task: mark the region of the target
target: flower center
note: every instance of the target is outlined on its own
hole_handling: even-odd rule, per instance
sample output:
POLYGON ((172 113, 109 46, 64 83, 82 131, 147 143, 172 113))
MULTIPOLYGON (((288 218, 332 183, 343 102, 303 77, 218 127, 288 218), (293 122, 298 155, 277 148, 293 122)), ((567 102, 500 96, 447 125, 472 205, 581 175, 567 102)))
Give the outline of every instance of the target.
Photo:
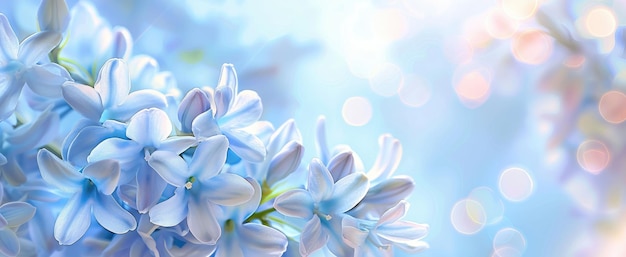
POLYGON ((193 184, 195 181, 196 180, 194 176, 190 176, 192 177, 189 177, 187 181, 184 186, 185 186, 186 189, 189 190, 192 188, 193 184))

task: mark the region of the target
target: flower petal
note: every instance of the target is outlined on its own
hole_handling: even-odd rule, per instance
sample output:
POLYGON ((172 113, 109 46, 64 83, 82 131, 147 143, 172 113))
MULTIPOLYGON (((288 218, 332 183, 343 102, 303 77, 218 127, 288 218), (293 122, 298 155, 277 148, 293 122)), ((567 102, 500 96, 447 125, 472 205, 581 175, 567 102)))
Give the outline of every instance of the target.
POLYGON ((351 209, 361 201, 367 192, 369 187, 369 182, 366 176, 362 173, 353 173, 339 180, 334 186, 331 198, 320 204, 320 208, 329 213, 343 213, 351 209))
POLYGON ((368 178, 372 181, 379 179, 385 179, 390 177, 396 170, 399 164, 402 157, 402 146, 399 140, 394 138, 390 134, 386 134, 379 137, 379 144, 380 148, 379 151, 378 156, 372 168, 367 174, 368 178))
POLYGON ((45 57, 47 58, 48 53, 57 46, 60 42, 62 38, 61 34, 57 32, 49 31, 41 31, 43 32, 38 32, 24 39, 20 45, 18 52, 18 59, 22 61, 25 65, 29 66, 34 64, 39 61, 45 57))
POLYGON ((215 213, 217 206, 208 202, 207 200, 191 197, 188 206, 187 224, 192 235, 201 242, 207 244, 215 244, 221 235, 221 227, 217 221, 215 213))
POLYGON ((300 240, 299 251, 302 256, 308 256, 321 248, 327 243, 329 236, 323 229, 319 217, 316 215, 314 215, 311 220, 308 221, 303 230, 300 240))
POLYGON ((369 235, 369 231, 359 228, 360 222, 359 220, 349 215, 342 218, 342 230, 341 228, 342 234, 343 242, 347 245, 353 248, 357 248, 363 244, 369 235))
POLYGON ((14 186, 23 185, 27 180, 27 179, 16 157, 14 156, 9 156, 6 163, 0 167, 0 172, 3 178, 10 184, 14 186))
POLYGON ((2 255, 11 256, 17 256, 20 251, 20 244, 17 236, 14 231, 11 230, 6 228, 2 228, 4 229, 0 229, 0 252, 2 255))
POLYGON ((64 159, 66 160, 75 166, 79 167, 83 167, 87 165, 87 158, 93 149, 100 143, 106 139, 111 137, 115 134, 113 129, 97 125, 98 126, 86 126, 75 133, 67 136, 65 141, 63 144, 65 148, 64 151, 64 159))
POLYGON ((377 223, 378 226, 382 226, 389 223, 392 223, 402 218, 406 213, 408 209, 409 205, 409 203, 403 200, 402 201, 382 214, 377 223))
POLYGON ((68 82, 63 83, 62 92, 63 96, 66 101, 74 110, 78 112, 85 117, 91 120, 95 121, 99 121, 103 111, 103 106, 101 101, 100 96, 94 89, 88 86, 73 82, 68 82))
POLYGON ((198 177, 201 181, 205 181, 218 174, 225 163, 228 146, 229 143, 225 136, 218 135, 209 138, 201 142, 197 147, 189 165, 190 174, 198 177))
POLYGON ((91 224, 91 214, 92 202, 84 192, 78 192, 72 196, 63 209, 62 209, 57 218, 54 227, 54 236, 60 245, 69 245, 73 244, 83 236, 91 224))
POLYGON ((405 221, 397 221, 392 223, 377 227, 376 230, 376 234, 382 238, 386 239, 393 242, 400 243, 407 243, 421 239, 427 235, 429 229, 429 225, 405 221))
POLYGON ((164 151, 168 151, 174 153, 178 155, 182 153, 188 149, 196 144, 197 144, 197 140, 193 137, 189 136, 174 136, 176 137, 171 137, 161 142, 161 144, 159 148, 159 150, 164 151))
POLYGON ((199 115, 193 120, 191 129, 195 137, 202 139, 209 138, 213 136, 222 134, 222 133, 216 121, 213 116, 213 110, 209 110, 199 115))
POLYGON ((172 131, 172 125, 166 113, 162 110, 155 108, 141 110, 131 118, 126 131, 127 137, 137 142, 143 146, 150 146, 158 148, 161 142, 167 138, 172 131))
POLYGON ((190 174, 188 169, 187 164, 184 159, 183 159, 175 153, 167 151, 155 151, 150 157, 148 161, 149 165, 168 183, 176 187, 183 187, 187 181, 191 174, 190 174))
POLYGON ((309 219, 313 216, 314 202, 312 198, 310 193, 305 190, 301 189, 295 189, 286 192, 278 196, 275 200, 273 205, 276 210, 280 213, 287 216, 309 219))
POLYGON ((62 97, 62 85, 67 81, 73 80, 67 70, 61 66, 55 63, 49 63, 44 65, 35 65, 26 70, 25 77, 26 82, 32 91, 41 96, 52 98, 58 98, 62 97))
POLYGON ((124 121, 129 119, 135 114, 139 111, 143 109, 152 108, 165 109, 167 105, 167 101, 165 96, 158 91, 150 89, 143 89, 130 93, 122 103, 118 106, 112 107, 111 112, 111 116, 116 119, 124 121))
POLYGON ((3 204, 0 208, 0 214, 7 222, 7 226, 12 227, 17 227, 25 223, 31 219, 35 215, 36 208, 30 204, 25 202, 10 202, 3 204))
POLYGON ((34 148, 38 148, 48 143, 58 136, 59 116, 56 112, 51 111, 51 108, 48 108, 37 117, 37 119, 27 124, 24 124, 13 131, 5 138, 6 142, 9 142, 11 145, 8 150, 14 153, 18 153, 30 150, 34 148))
POLYGON ((25 83, 23 79, 18 79, 11 77, 4 77, 0 76, 0 121, 4 120, 12 115, 17 105, 18 99, 25 83))
POLYGON ((361 204, 358 205, 355 209, 359 212, 373 212, 380 215, 407 197, 412 192, 415 185, 412 178, 407 176, 397 176, 385 180, 377 184, 369 189, 361 204))
POLYGON ((84 178, 82 175, 66 162, 61 160, 46 149, 42 149, 38 151, 37 160, 38 165, 42 178, 48 183, 62 190, 69 192, 74 192, 81 188, 84 178))
POLYGON ((237 94, 234 102, 227 113, 218 119, 218 124, 223 128, 241 128, 249 126, 258 121, 262 114, 263 110, 261 99, 256 92, 249 90, 245 90, 237 94))
POLYGON ((309 174, 308 178, 307 189, 311 194, 315 202, 319 202, 330 197, 333 191, 334 184, 333 179, 329 171, 319 159, 313 159, 309 165, 309 174))
POLYGON ((69 23, 70 16, 69 15, 69 9, 65 0, 43 0, 38 10, 38 18, 39 28, 43 31, 55 31, 60 33, 64 32, 67 27, 69 23))
POLYGON ((241 176, 229 173, 221 173, 204 182, 203 180, 203 194, 212 202, 219 205, 230 206, 238 205, 246 202, 251 199, 254 193, 254 189, 250 183, 241 176))
POLYGON ((187 133, 192 132, 192 124, 194 119, 200 114, 205 112, 211 108, 210 100, 207 94, 203 91, 198 88, 194 88, 188 92, 182 100, 179 106, 178 111, 178 118, 181 123, 181 131, 187 133))
POLYGON ((111 48, 112 50, 111 57, 123 59, 129 59, 133 46, 133 42, 132 37, 130 33, 126 28, 122 27, 115 27, 112 32, 113 32, 113 38, 111 48))
POLYGON ((325 118, 324 116, 320 116, 317 121, 316 128, 316 148, 318 152, 318 155, 321 160, 324 164, 328 163, 330 157, 329 156, 329 152, 327 144, 325 125, 325 118))
POLYGON ((279 257, 286 251, 288 242, 286 236, 276 229, 259 224, 253 223, 247 223, 242 225, 239 231, 239 239, 242 243, 244 256, 253 256, 262 252, 264 256, 274 256, 279 257))
POLYGON ((266 150, 264 145, 262 141, 257 137, 243 130, 222 130, 223 134, 229 139, 230 145, 229 144, 230 149, 243 159, 252 162, 260 162, 264 160, 266 154, 266 150))
POLYGON ((142 162, 136 174, 137 186, 136 204, 137 210, 141 213, 146 213, 159 201, 161 196, 163 192, 167 186, 167 184, 146 162, 142 162))
POLYGON ((83 173, 87 178, 91 179, 101 193, 105 195, 110 195, 117 187, 120 177, 120 166, 118 161, 111 159, 107 159, 94 162, 89 164, 83 169, 83 173))
POLYGON ((94 148, 91 152, 87 158, 88 162, 93 162, 106 159, 113 159, 118 160, 124 171, 124 168, 130 165, 134 165, 137 160, 143 156, 143 147, 136 142, 120 138, 108 138, 103 141, 94 148))
POLYGON ((290 119, 284 123, 277 129, 273 133, 270 138, 267 147, 267 152, 268 156, 273 156, 278 153, 281 149, 291 141, 302 142, 302 137, 299 130, 297 128, 293 119, 290 119))
POLYGON ((8 62, 6 61, 17 59, 18 48, 19 44, 18 40, 6 16, 0 13, 0 62, 8 62))
POLYGON ((134 217, 126 210, 119 205, 111 195, 107 195, 97 194, 96 200, 93 204, 93 213, 95 218, 100 225, 109 231, 118 234, 123 234, 131 230, 136 229, 137 223, 134 217))
POLYGON ((186 193, 186 189, 183 187, 178 187, 173 196, 163 202, 159 203, 150 209, 149 214, 150 218, 150 222, 160 226, 169 227, 177 225, 183 220, 184 220, 188 213, 188 208, 187 204, 188 200, 186 193))
POLYGON ((303 156, 304 151, 304 147, 300 143, 296 141, 291 141, 280 150, 271 161, 268 169, 268 173, 266 181, 268 185, 272 185, 286 177, 294 171, 299 167, 303 156))
POLYGON ((127 65, 123 60, 115 58, 107 60, 100 70, 97 80, 94 85, 94 89, 100 94, 104 108, 114 107, 122 103, 128 95, 130 91, 130 77, 127 65))
POLYGON ((332 176, 334 181, 336 182, 342 178, 346 176, 355 172, 355 166, 353 154, 351 151, 344 151, 334 156, 329 161, 327 165, 328 169, 332 176))

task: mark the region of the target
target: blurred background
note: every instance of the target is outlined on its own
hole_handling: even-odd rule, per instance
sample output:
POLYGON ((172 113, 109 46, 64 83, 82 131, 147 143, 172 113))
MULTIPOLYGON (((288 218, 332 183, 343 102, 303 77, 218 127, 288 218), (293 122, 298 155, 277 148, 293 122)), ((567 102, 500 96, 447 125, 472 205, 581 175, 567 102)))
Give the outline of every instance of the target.
MULTIPOLYGON (((348 144, 360 155, 367 167, 371 167, 377 155, 379 134, 389 133, 403 142, 403 158, 397 173, 413 177, 417 186, 409 199, 411 206, 406 220, 430 224, 430 233, 425 240, 431 248, 418 256, 626 256, 626 157, 626 75, 625 48, 626 1, 502 0, 349 0, 257 1, 235 0, 91 0, 106 24, 127 27, 133 37, 133 54, 149 54, 158 61, 161 70, 172 71, 182 90, 203 86, 215 86, 221 63, 233 63, 237 69, 240 88, 257 90, 263 100, 264 118, 277 125, 293 117, 303 135, 307 161, 315 155, 315 124, 320 115, 325 116, 329 145, 348 144)), ((5 1, 0 6, 10 19, 20 39, 35 31, 38 0, 5 1)), ((409 256, 399 250, 396 256, 409 256)), ((71 8, 77 1, 67 0, 71 8)))

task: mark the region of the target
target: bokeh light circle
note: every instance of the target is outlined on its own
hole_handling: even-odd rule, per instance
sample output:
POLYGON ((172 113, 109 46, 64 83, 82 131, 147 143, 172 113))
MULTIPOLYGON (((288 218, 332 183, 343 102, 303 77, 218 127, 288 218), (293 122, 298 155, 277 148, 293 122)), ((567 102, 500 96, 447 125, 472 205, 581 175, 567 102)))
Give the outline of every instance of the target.
POLYGON ((372 90, 377 94, 381 96, 387 97, 392 96, 396 93, 403 83, 403 74, 401 70, 397 65, 390 63, 384 63, 375 70, 372 75, 369 79, 369 83, 372 90))
POLYGON ((500 247, 502 248, 494 249, 493 252, 494 253, 490 256, 493 257, 521 257, 523 256, 522 252, 512 247, 500 247))
POLYGON ((350 97, 344 102, 342 110, 342 116, 345 122, 350 125, 355 126, 362 126, 368 123, 372 116, 372 108, 371 104, 369 100, 363 97, 350 97))
POLYGON ((493 37, 499 39, 504 39, 511 38, 517 30, 519 26, 519 22, 511 18, 504 13, 502 9, 498 8, 494 8, 490 10, 485 18, 485 28, 488 33, 493 37))
POLYGON ((597 140, 587 140, 580 144, 577 151, 577 160, 580 166, 585 170, 590 173, 594 174, 598 174, 602 172, 608 165, 610 161, 611 156, 609 151, 607 147, 604 143, 597 140))
POLYGON ((459 98, 466 106, 471 108, 475 108, 481 105, 486 101, 490 94, 491 88, 491 84, 490 79, 484 70, 472 70, 460 75, 457 81, 453 81, 456 94, 459 98))
POLYGON ((617 124, 626 121, 626 94, 618 91, 609 91, 602 96, 599 102, 599 111, 602 117, 608 122, 617 124))
POLYGON ((414 74, 409 74, 411 75, 406 76, 402 85, 398 90, 398 96, 401 102, 406 105, 410 107, 418 107, 422 106, 427 103, 430 99, 432 94, 432 90, 431 85, 422 79, 418 76, 414 74))
POLYGON ((593 8, 588 11, 584 18, 584 24, 587 31, 590 35, 594 37, 601 38, 606 37, 612 35, 615 31, 617 27, 617 20, 614 13, 611 9, 602 6, 598 6, 593 8))
POLYGON ((501 6, 505 13, 511 18, 519 20, 523 20, 531 17, 537 11, 538 5, 538 0, 501 0, 501 6))
POLYGON ((491 225, 496 223, 502 220, 504 213, 504 205, 500 199, 493 190, 487 187, 479 187, 472 190, 467 198, 478 202, 482 206, 485 212, 486 218, 486 225, 491 225))
POLYGON ((464 199, 457 202, 453 207, 451 211, 451 222, 454 228, 460 233, 468 235, 474 234, 481 230, 485 226, 486 222, 486 215, 484 209, 481 204, 476 201, 469 199, 464 199))
POLYGON ((507 200, 516 202, 525 200, 527 198, 533 193, 534 183, 529 173, 526 170, 516 167, 505 169, 501 174, 499 180, 499 189, 501 193, 507 200))
POLYGON ((496 256, 503 257, 518 256, 516 255, 510 255, 513 253, 523 253, 526 247, 526 241, 524 237, 520 232, 515 229, 511 228, 505 228, 498 231, 495 236, 493 240, 493 247, 494 251, 497 255, 496 256), (503 250, 508 248, 512 250, 503 250), (515 250, 517 251, 510 251, 515 250))
POLYGON ((549 58, 553 51, 554 44, 553 39, 544 32, 537 30, 528 30, 518 34, 513 40, 511 45, 513 54, 518 61, 529 64, 536 65, 543 63, 549 58))

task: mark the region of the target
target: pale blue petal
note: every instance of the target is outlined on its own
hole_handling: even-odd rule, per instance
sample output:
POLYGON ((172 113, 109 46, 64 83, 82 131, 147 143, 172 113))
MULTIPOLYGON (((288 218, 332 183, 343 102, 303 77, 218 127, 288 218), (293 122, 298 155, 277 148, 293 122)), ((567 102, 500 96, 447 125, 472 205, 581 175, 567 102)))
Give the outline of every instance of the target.
POLYGON ((70 18, 69 13, 69 9, 65 0, 43 0, 41 3, 37 14, 38 18, 39 28, 43 31, 55 31, 60 33, 64 32, 67 27, 69 23, 70 18))
POLYGON ((132 37, 128 30, 123 27, 115 27, 112 32, 113 32, 112 50, 111 57, 125 59, 129 58, 132 51, 133 46, 133 42, 132 37))
POLYGON ((403 218, 407 211, 409 207, 409 203, 405 201, 400 201, 397 205, 384 212, 379 219, 377 223, 377 226, 382 226, 386 224, 395 222, 403 218))
POLYGON ((5 156, 1 153, 0 154, 0 166, 1 166, 7 163, 7 160, 5 156))
POLYGON ((150 221, 155 224, 161 226, 167 227, 171 227, 179 224, 183 220, 184 220, 188 213, 188 198, 186 190, 183 186, 179 188, 177 188, 174 195, 168 199, 156 205, 149 210, 150 221))
POLYGON ((18 79, 11 77, 0 77, 0 121, 7 119, 14 111, 17 105, 17 102, 20 95, 25 82, 23 79, 18 79))
POLYGON ((321 248, 327 243, 329 236, 327 232, 322 228, 320 220, 318 216, 314 215, 306 224, 301 235, 300 240, 299 251, 302 256, 308 256, 321 248))
POLYGON ((146 86, 151 85, 153 77, 158 73, 159 67, 158 63, 153 57, 145 55, 137 55, 132 57, 128 64, 132 83, 132 89, 137 90, 142 88, 146 88, 146 86))
POLYGON ((210 100, 207 94, 203 91, 198 88, 194 88, 188 92, 182 100, 179 106, 178 111, 178 118, 181 123, 181 131, 187 133, 192 132, 192 128, 193 120, 200 114, 205 112, 211 108, 210 100))
POLYGON ((175 153, 167 151, 155 151, 150 157, 148 161, 149 165, 168 183, 176 187, 183 187, 191 175, 188 169, 187 164, 184 159, 183 159, 175 153))
POLYGON ((355 169, 354 159, 353 155, 351 151, 343 152, 336 155, 328 162, 327 166, 335 182, 348 175, 354 173, 355 169))
POLYGON ((190 197, 188 204, 187 224, 192 235, 201 242, 207 244, 215 244, 221 235, 221 228, 216 218, 216 214, 215 214, 217 206, 208 202, 208 200, 199 199, 195 197, 190 197))
POLYGON ((228 130, 222 130, 223 134, 227 136, 230 142, 230 149, 243 159, 252 162, 260 162, 264 160, 266 154, 266 150, 264 145, 262 141, 257 137, 243 130, 237 129, 230 129, 228 130))
POLYGON ((0 166, 0 172, 5 180, 11 185, 16 186, 24 184, 27 180, 27 179, 15 156, 8 156, 6 164, 0 166))
POLYGON ((366 176, 362 173, 353 173, 339 180, 335 185, 330 199, 326 200, 322 203, 320 203, 320 209, 330 213, 343 213, 351 209, 361 201, 367 192, 369 187, 369 182, 366 176))
POLYGON ((104 140, 111 137, 114 133, 113 129, 101 126, 87 126, 79 130, 74 134, 68 135, 64 144, 64 159, 78 167, 83 167, 87 165, 87 157, 98 144, 104 140))
POLYGON ((28 66, 32 65, 39 61, 45 57, 47 58, 48 53, 57 46, 60 42, 62 38, 61 34, 57 32, 49 31, 43 31, 34 34, 24 39, 20 45, 18 52, 18 59, 23 63, 28 66))
POLYGON ((224 116, 228 111, 235 95, 235 93, 231 88, 227 87, 219 87, 215 89, 214 100, 216 106, 213 108, 215 111, 215 118, 218 119, 224 116))
POLYGON ((267 152, 268 156, 273 156, 277 153, 287 144, 291 141, 302 142, 302 138, 300 132, 297 128, 294 120, 290 119, 280 126, 271 136, 269 142, 267 146, 267 152))
POLYGON ((132 117, 128 125, 126 132, 127 137, 137 142, 143 146, 150 146, 158 148, 161 142, 169 136, 172 131, 172 125, 166 113, 162 110, 154 108, 146 109, 140 111, 132 117))
POLYGON ((62 92, 63 96, 66 101, 74 110, 78 112, 85 117, 93 121, 99 121, 103 111, 103 106, 101 101, 100 96, 92 87, 73 82, 65 82, 62 88, 62 92))
POLYGON ((17 59, 18 48, 19 44, 18 40, 8 20, 4 14, 0 13, 0 62, 4 63, 10 60, 17 59))
POLYGON ((343 242, 347 245, 353 248, 357 248, 363 244, 369 235, 369 231, 364 229, 360 229, 360 221, 352 216, 347 215, 342 218, 342 230, 341 228, 342 234, 343 242))
POLYGON ((146 213, 159 201, 162 194, 167 185, 167 183, 145 162, 140 165, 136 175, 137 185, 137 195, 136 204, 137 210, 141 213, 146 213))
POLYGON ((58 216, 54 226, 54 236, 60 245, 69 245, 73 244, 83 236, 91 224, 91 216, 92 202, 84 192, 78 192, 72 196, 65 206, 61 211, 58 216))
MULTIPOLYGON (((251 239, 247 238, 243 239, 240 235, 233 233, 223 233, 220 238, 217 244, 217 249, 216 249, 214 257, 245 257, 244 252, 244 246, 247 242, 245 241, 256 240, 256 238, 251 239)), ((259 256, 261 252, 254 252, 252 256, 256 255, 259 256)))
POLYGON ((143 159, 143 147, 136 142, 129 140, 118 138, 108 138, 103 141, 94 148, 91 152, 88 157, 88 162, 93 162, 106 159, 114 159, 120 162, 123 170, 126 165, 134 164, 139 158, 143 159))
POLYGON ((123 60, 114 58, 107 60, 100 70, 97 80, 94 85, 94 89, 100 94, 102 101, 102 105, 106 108, 114 107, 122 103, 128 95, 130 90, 130 77, 127 65, 123 60))
POLYGON ((55 63, 50 63, 43 65, 35 65, 26 70, 25 75, 25 80, 31 90, 39 95, 50 98, 58 98, 62 97, 62 85, 67 81, 71 81, 72 79, 66 69, 55 63))
POLYGON ((190 174, 197 176, 199 180, 206 181, 219 173, 226 160, 226 156, 229 142, 223 135, 218 135, 209 138, 199 144, 196 149, 189 166, 190 174))
POLYGON ((9 227, 16 227, 22 225, 28 221, 34 216, 36 208, 30 204, 25 202, 11 202, 3 204, 0 208, 0 215, 6 220, 9 227))
POLYGON ((266 181, 268 185, 273 185, 277 182, 281 180, 289 175, 298 168, 301 162, 303 155, 304 151, 304 147, 300 143, 296 141, 291 141, 281 149, 281 151, 276 154, 271 161, 268 170, 266 181))
POLYGON ((402 157, 402 146, 399 140, 394 138, 390 134, 386 134, 379 137, 379 151, 378 156, 373 166, 367 174, 368 178, 372 181, 379 179, 385 179, 390 177, 396 170, 399 164, 402 157))
POLYGON ((287 216, 309 219, 313 216, 314 202, 312 198, 310 193, 302 189, 295 189, 286 192, 278 196, 275 200, 273 205, 276 210, 280 213, 287 216))
POLYGON ((239 239, 242 243, 244 255, 249 256, 259 255, 260 252, 265 256, 271 257, 274 256, 279 257, 286 251, 288 242, 286 236, 276 229, 259 224, 253 223, 246 223, 241 226, 239 230, 239 239))
POLYGON ((83 169, 83 173, 87 178, 91 179, 101 193, 105 195, 109 195, 113 193, 117 186, 120 178, 120 166, 118 161, 110 159, 107 159, 94 162, 89 164, 83 169))
POLYGON ((200 139, 209 138, 216 135, 220 135, 222 133, 218 125, 216 120, 214 119, 212 109, 198 115, 192 122, 192 126, 191 129, 194 135, 200 139))
POLYGON ((131 230, 136 229, 137 223, 134 217, 126 210, 119 205, 112 196, 108 195, 97 194, 96 200, 93 204, 93 213, 95 218, 100 225, 109 231, 118 234, 123 234, 131 230))
POLYGON ((320 116, 317 121, 316 128, 316 147, 319 157, 324 164, 328 163, 330 157, 329 156, 328 148, 327 143, 325 125, 325 118, 324 116, 320 116))
POLYGON ((369 212, 373 212, 379 215, 383 213, 395 205, 402 200, 407 198, 411 193, 415 187, 413 179, 407 176, 397 176, 382 181, 369 189, 368 192, 356 209, 360 212, 364 211, 369 212))
POLYGON ((7 256, 17 256, 17 255, 20 251, 20 243, 19 243, 17 235, 12 230, 5 228, 1 229, 0 230, 0 253, 7 256))
POLYGON ((333 179, 329 171, 319 159, 313 159, 309 165, 309 174, 308 178, 307 189, 310 193, 315 202, 319 202, 330 197, 333 191, 334 184, 333 179))
POLYGON ((143 109, 152 108, 165 109, 167 105, 167 101, 165 96, 161 93, 155 90, 149 89, 144 89, 133 92, 129 94, 124 102, 117 106, 110 109, 112 116, 117 119, 124 121, 129 119, 135 114, 139 111, 143 109))
POLYGON ((16 153, 27 151, 34 148, 38 148, 48 143, 56 137, 58 136, 59 118, 58 114, 54 112, 53 113, 50 108, 40 114, 35 121, 22 125, 10 133, 8 133, 8 136, 4 139, 11 144, 9 151, 16 153))
POLYGON ((234 207, 237 213, 238 214, 230 216, 236 217, 237 220, 242 221, 246 219, 256 212, 259 206, 261 200, 262 194, 262 190, 260 184, 255 179, 248 177, 244 178, 248 181, 253 188, 253 194, 251 198, 246 202, 242 204, 234 207))
POLYGON ((66 162, 61 160, 46 149, 42 149, 38 151, 37 159, 37 163, 43 179, 48 183, 62 190, 69 192, 75 192, 82 187, 82 183, 84 179, 83 175, 81 174, 66 162))
POLYGON ((4 217, 0 215, 0 229, 4 229, 8 224, 8 222, 4 217))
POLYGON ((398 243, 398 242, 394 245, 396 246, 401 250, 408 253, 418 253, 423 251, 429 248, 430 247, 428 243, 423 241, 417 240, 413 241, 412 241, 404 243, 398 243))
POLYGON ((425 224, 421 224, 405 221, 397 221, 392 223, 381 226, 376 228, 376 234, 382 238, 393 242, 400 243, 409 243, 421 239, 427 235, 429 228, 429 226, 425 224))
POLYGON ((213 177, 207 181, 203 181, 203 195, 212 202, 219 205, 228 206, 233 206, 245 203, 250 200, 254 193, 254 190, 251 184, 244 178, 238 175, 227 173, 222 173, 213 177))
POLYGON ((224 87, 232 89, 232 91, 236 94, 238 91, 238 80, 237 76, 236 71, 233 64, 228 63, 224 63, 221 67, 220 74, 216 88, 220 88, 224 87))
POLYGON ((251 125, 261 117, 263 110, 261 100, 256 92, 249 90, 245 90, 236 95, 235 102, 234 102, 227 113, 218 119, 218 124, 223 128, 243 128, 251 125))
POLYGON ((159 150, 172 152, 178 155, 182 153, 188 149, 196 144, 197 144, 197 140, 193 137, 189 136, 174 136, 176 137, 171 137, 161 142, 161 144, 159 148, 159 150))

